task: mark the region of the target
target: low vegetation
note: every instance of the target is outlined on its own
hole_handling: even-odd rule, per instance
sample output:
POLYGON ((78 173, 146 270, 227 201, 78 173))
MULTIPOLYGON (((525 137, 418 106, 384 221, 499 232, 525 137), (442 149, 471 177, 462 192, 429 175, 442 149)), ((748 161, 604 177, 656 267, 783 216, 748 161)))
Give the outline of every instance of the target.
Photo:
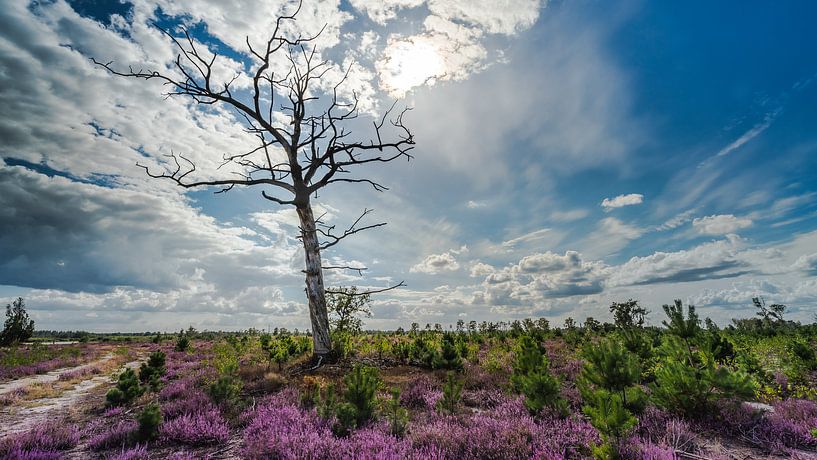
MULTIPOLYGON (((280 328, 264 333, 253 330, 214 337, 189 330, 154 341, 155 334, 144 336, 145 358, 141 366, 118 373, 113 388, 81 417, 66 421, 51 432, 38 429, 6 438, 0 444, 2 458, 56 458, 80 444, 87 458, 109 458, 126 454, 133 458, 195 458, 217 455, 232 438, 229 455, 252 459, 285 458, 497 458, 707 458, 729 452, 745 457, 815 455, 817 447, 817 327, 785 321, 785 308, 757 302, 758 317, 721 328, 699 316, 695 308, 676 301, 661 307, 660 327, 647 326, 648 311, 633 300, 611 305, 614 323, 568 321, 562 328, 552 328, 546 319, 493 323, 462 322, 446 333, 441 325, 414 326, 409 331, 365 332, 353 328, 338 331, 336 360, 316 368, 309 360, 310 337, 280 328)), ((71 383, 100 374, 77 372, 64 380, 71 383)))

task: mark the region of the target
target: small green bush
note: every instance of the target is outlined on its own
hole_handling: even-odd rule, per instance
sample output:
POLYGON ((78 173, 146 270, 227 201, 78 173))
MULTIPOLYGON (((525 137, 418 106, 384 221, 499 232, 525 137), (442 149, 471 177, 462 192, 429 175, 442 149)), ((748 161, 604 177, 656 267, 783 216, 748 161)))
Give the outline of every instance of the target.
POLYGON ((351 430, 360 425, 358 423, 359 414, 357 409, 354 404, 347 402, 343 402, 336 405, 334 410, 336 419, 336 423, 332 427, 334 433, 339 436, 345 436, 349 434, 351 430))
POLYGON ((669 330, 659 351, 663 356, 662 362, 655 371, 655 381, 651 386, 652 400, 657 406, 678 414, 688 416, 695 416, 709 411, 716 401, 751 398, 754 394, 757 383, 748 375, 739 371, 735 371, 724 365, 717 365, 712 347, 707 347, 706 339, 702 337, 702 329, 694 307, 690 305, 685 316, 681 300, 676 300, 674 305, 664 305, 664 310, 670 320, 662 322, 669 330))
POLYGON ((139 441, 147 441, 153 439, 157 436, 159 427, 162 422, 162 415, 159 405, 155 403, 151 403, 145 407, 141 413, 137 416, 138 428, 136 435, 139 441))
POLYGON ((432 355, 432 367, 435 369, 440 369, 461 370, 463 367, 463 362, 456 343, 454 335, 450 333, 443 334, 443 336, 441 353, 435 354, 432 355))
POLYGON ((217 380, 209 385, 208 392, 213 401, 218 404, 230 404, 235 402, 238 398, 241 388, 241 384, 231 375, 221 375, 217 380))
POLYGON ((618 446, 620 439, 636 425, 638 421, 626 407, 620 395, 616 393, 611 393, 602 389, 596 389, 585 399, 586 403, 583 407, 583 412, 589 417, 591 424, 600 432, 603 442, 601 446, 594 447, 593 451, 595 458, 606 459, 613 459, 618 458, 618 446))
POLYGON ((561 414, 567 414, 567 403, 560 395, 560 382, 548 371, 549 363, 536 342, 530 336, 521 336, 515 351, 515 358, 512 367, 511 383, 515 390, 525 395, 525 405, 532 414, 536 414, 546 407, 550 408, 561 414))
POLYGON ((391 389, 391 399, 385 401, 384 406, 386 417, 389 423, 391 434, 398 436, 404 436, 408 423, 408 411, 400 405, 400 389, 396 387, 391 389))
POLYGON ((142 383, 148 384, 154 391, 157 390, 160 385, 160 379, 166 372, 165 366, 166 356, 164 352, 158 351, 150 354, 148 361, 140 366, 139 379, 142 383))
POLYGON ((437 403, 437 410, 442 413, 455 414, 461 397, 461 393, 464 383, 463 381, 456 379, 453 372, 449 371, 447 374, 447 380, 443 387, 443 394, 441 399, 437 403))
POLYGON ((372 418, 376 405, 376 393, 382 383, 376 368, 356 364, 348 375, 344 378, 345 387, 344 400, 354 406, 356 414, 355 415, 357 426, 360 426, 372 418))
POLYGON ((135 399, 143 394, 144 390, 140 385, 136 374, 132 369, 128 368, 119 375, 118 379, 117 386, 108 391, 106 395, 106 402, 109 407, 126 405, 131 403, 135 399))
POLYGON ((175 350, 180 352, 184 352, 188 350, 190 345, 190 341, 188 337, 182 332, 177 339, 175 346, 175 350))

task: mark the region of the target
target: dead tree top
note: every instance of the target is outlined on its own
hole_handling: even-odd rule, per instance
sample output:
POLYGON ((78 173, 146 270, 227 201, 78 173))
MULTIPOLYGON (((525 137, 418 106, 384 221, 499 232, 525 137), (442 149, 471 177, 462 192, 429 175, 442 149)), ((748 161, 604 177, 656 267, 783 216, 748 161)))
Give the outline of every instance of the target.
POLYGON ((304 206, 311 196, 329 184, 341 182, 366 184, 378 191, 388 190, 385 186, 370 179, 349 175, 353 166, 371 163, 388 162, 401 158, 410 159, 415 137, 402 121, 408 108, 395 112, 396 101, 380 118, 373 121, 373 137, 367 141, 351 140, 345 123, 358 117, 358 97, 355 93, 347 103, 338 97, 338 90, 348 77, 350 67, 324 100, 323 108, 311 89, 333 68, 328 60, 317 60, 318 52, 313 43, 318 36, 289 38, 282 33, 281 26, 284 21, 294 21, 297 11, 293 14, 279 17, 273 32, 262 50, 252 47, 248 36, 246 42, 248 51, 257 61, 255 70, 245 74, 252 78, 252 89, 247 96, 236 94, 231 87, 241 74, 222 84, 213 81, 213 67, 219 55, 215 52, 210 58, 199 50, 188 30, 181 26, 179 36, 157 26, 173 43, 178 51, 172 67, 175 73, 157 70, 118 69, 110 62, 100 62, 92 58, 94 63, 119 76, 161 81, 169 88, 165 97, 185 96, 202 105, 224 104, 234 109, 245 122, 245 130, 258 139, 258 146, 249 151, 223 155, 223 166, 231 163, 238 166, 241 172, 233 172, 227 177, 209 180, 192 179, 197 165, 186 156, 172 152, 168 154, 170 167, 158 173, 140 164, 150 177, 168 179, 185 188, 204 187, 221 187, 217 193, 228 191, 237 186, 265 185, 286 193, 285 197, 262 190, 263 197, 278 204, 304 206), (273 58, 282 55, 288 62, 289 72, 278 76, 270 69, 273 58), (286 158, 276 162, 270 149, 276 147, 282 150, 286 158), (284 114, 289 118, 288 124, 275 120, 275 113, 284 114), (386 134, 384 127, 388 123, 390 127, 386 134), (384 139, 388 133, 392 138, 384 139))

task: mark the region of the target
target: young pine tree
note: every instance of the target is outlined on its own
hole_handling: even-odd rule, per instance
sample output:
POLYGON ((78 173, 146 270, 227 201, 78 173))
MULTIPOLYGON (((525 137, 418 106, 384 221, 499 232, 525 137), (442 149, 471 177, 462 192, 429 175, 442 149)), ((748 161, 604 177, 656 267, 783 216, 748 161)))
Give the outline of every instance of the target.
POLYGON ((432 367, 436 369, 440 369, 461 370, 463 367, 463 362, 457 346, 454 334, 450 333, 444 333, 442 340, 441 352, 433 356, 432 367))
POLYGON ((692 305, 685 316, 681 300, 676 300, 674 306, 665 305, 664 309, 670 321, 663 324, 669 329, 660 350, 663 355, 661 365, 655 370, 655 382, 651 386, 652 400, 657 406, 678 414, 688 416, 695 416, 709 411, 717 400, 747 398, 753 395, 756 384, 750 376, 717 363, 714 355, 706 344, 698 317, 692 305))
POLYGON ((447 374, 447 380, 443 387, 443 396, 437 403, 437 407, 438 411, 452 415, 455 414, 461 397, 461 393, 464 383, 463 381, 456 379, 453 372, 449 371, 447 374))
POLYGON ((594 457, 605 459, 618 458, 620 439, 638 422, 634 414, 642 411, 645 405, 645 396, 639 386, 641 370, 636 357, 617 341, 607 339, 586 347, 584 351, 585 364, 582 371, 579 386, 584 402, 583 411, 590 419, 591 423, 602 435, 603 444, 594 448, 594 457))
POLYGON ((543 408, 548 407, 563 415, 567 413, 567 402, 560 395, 560 382, 548 371, 549 363, 536 342, 530 336, 522 335, 515 350, 516 356, 512 369, 511 382, 514 389, 525 396, 525 405, 532 414, 539 413, 543 408))

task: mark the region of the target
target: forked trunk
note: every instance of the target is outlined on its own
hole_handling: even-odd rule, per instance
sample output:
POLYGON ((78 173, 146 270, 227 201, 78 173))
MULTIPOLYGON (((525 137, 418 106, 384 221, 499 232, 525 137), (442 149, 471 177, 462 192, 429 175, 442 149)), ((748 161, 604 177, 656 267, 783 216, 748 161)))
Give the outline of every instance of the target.
POLYGON ((331 351, 331 341, 321 262, 320 245, 317 235, 315 221, 311 206, 308 202, 306 205, 297 207, 298 214, 302 231, 302 239, 305 252, 306 291, 308 300, 313 338, 313 353, 317 356, 324 356, 331 351))

